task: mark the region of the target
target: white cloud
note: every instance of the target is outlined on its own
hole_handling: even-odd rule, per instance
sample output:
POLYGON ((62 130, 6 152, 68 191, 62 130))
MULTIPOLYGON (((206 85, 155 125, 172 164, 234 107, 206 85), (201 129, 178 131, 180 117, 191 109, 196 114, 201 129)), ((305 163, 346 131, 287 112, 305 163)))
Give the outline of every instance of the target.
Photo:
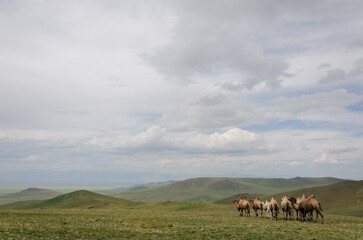
POLYGON ((216 132, 210 134, 206 134, 191 132, 169 132, 159 126, 154 126, 149 128, 145 131, 135 135, 121 135, 114 137, 93 138, 86 144, 102 147, 111 148, 122 151, 132 151, 136 149, 138 151, 151 152, 170 151, 207 153, 232 153, 237 152, 242 153, 256 151, 267 151, 267 147, 261 137, 252 132, 236 128, 231 129, 222 133, 216 132))
POLYGON ((325 153, 322 153, 320 157, 315 159, 314 161, 313 159, 313 164, 337 164, 338 162, 338 160, 331 156, 327 156, 329 155, 325 153))

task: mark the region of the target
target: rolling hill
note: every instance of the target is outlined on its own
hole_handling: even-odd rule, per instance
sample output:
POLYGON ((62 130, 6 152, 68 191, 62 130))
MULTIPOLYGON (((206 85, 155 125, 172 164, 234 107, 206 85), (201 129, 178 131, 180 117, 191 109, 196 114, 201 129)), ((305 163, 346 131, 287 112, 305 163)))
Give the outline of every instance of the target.
POLYGON ((36 200, 25 201, 8 204, 0 206, 0 209, 17 209, 40 208, 84 208, 88 209, 93 208, 106 208, 124 206, 129 206, 137 204, 130 201, 118 198, 107 196, 84 190, 80 190, 70 193, 61 195, 57 197, 47 200, 40 201, 36 200))
MULTIPOLYGON (((279 202, 283 195, 287 194, 289 196, 296 196, 304 194, 308 196, 312 194, 316 197, 321 204, 324 211, 331 214, 354 216, 363 217, 363 181, 353 181, 349 180, 333 184, 324 186, 306 188, 284 192, 274 194, 264 195, 259 198, 262 200, 269 200, 274 195, 277 201, 279 202)), ((215 203, 230 204, 239 194, 220 200, 215 203)))
POLYGON ((42 199, 55 197, 61 195, 61 193, 59 192, 47 189, 39 188, 28 188, 21 191, 14 193, 8 194, 0 197, 3 198, 18 198, 37 199, 42 199))
POLYGON ((341 179, 331 178, 302 178, 298 177, 293 179, 273 178, 269 179, 259 178, 194 178, 181 181, 155 188, 148 188, 146 187, 136 188, 129 191, 116 194, 114 196, 134 201, 151 202, 168 201, 191 202, 214 202, 237 193, 243 192, 253 194, 265 194, 274 193, 307 187, 326 185, 342 181, 341 179))

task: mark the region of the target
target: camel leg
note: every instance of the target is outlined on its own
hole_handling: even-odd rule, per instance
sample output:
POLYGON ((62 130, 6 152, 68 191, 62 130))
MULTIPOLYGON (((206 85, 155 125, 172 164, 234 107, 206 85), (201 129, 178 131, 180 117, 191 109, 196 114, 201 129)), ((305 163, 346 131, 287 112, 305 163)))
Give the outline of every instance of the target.
POLYGON ((261 219, 263 215, 263 209, 261 207, 261 219))
POLYGON ((315 213, 316 211, 316 217, 315 221, 316 223, 319 215, 320 215, 322 219, 322 225, 324 222, 324 217, 322 213, 318 210, 316 208, 315 213))

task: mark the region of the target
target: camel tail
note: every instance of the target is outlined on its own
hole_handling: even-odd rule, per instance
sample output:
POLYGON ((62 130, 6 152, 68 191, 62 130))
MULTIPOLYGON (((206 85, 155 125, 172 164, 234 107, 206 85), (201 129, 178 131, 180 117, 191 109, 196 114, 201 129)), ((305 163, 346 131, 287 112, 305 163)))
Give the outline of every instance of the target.
POLYGON ((319 205, 320 210, 323 211, 323 210, 320 203, 318 203, 319 205))

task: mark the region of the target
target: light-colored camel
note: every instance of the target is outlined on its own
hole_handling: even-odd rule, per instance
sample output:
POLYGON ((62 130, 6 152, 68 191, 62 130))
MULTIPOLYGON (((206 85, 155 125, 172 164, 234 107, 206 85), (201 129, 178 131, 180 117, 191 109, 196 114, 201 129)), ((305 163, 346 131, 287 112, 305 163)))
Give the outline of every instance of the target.
POLYGON ((274 196, 273 196, 270 201, 270 206, 271 218, 275 218, 277 222, 277 218, 279 211, 279 206, 274 196))
POLYGON ((243 212, 245 212, 245 216, 250 216, 250 205, 247 199, 245 198, 247 197, 240 197, 239 201, 237 198, 236 200, 235 198, 234 203, 237 209, 240 213, 240 216, 243 216, 243 212))
POLYGON ((266 216, 269 217, 271 216, 270 211, 270 203, 267 199, 265 202, 262 202, 263 206, 263 210, 264 210, 266 216))
POLYGON ((251 200, 251 205, 254 211, 255 211, 256 217, 258 216, 258 211, 259 209, 261 213, 261 217, 262 219, 263 211, 263 207, 262 203, 258 197, 255 197, 254 200, 251 200))
POLYGON ((291 201, 288 199, 288 195, 284 195, 281 200, 281 208, 283 212, 284 218, 286 221, 289 215, 289 220, 291 220, 292 210, 293 209, 291 201))

